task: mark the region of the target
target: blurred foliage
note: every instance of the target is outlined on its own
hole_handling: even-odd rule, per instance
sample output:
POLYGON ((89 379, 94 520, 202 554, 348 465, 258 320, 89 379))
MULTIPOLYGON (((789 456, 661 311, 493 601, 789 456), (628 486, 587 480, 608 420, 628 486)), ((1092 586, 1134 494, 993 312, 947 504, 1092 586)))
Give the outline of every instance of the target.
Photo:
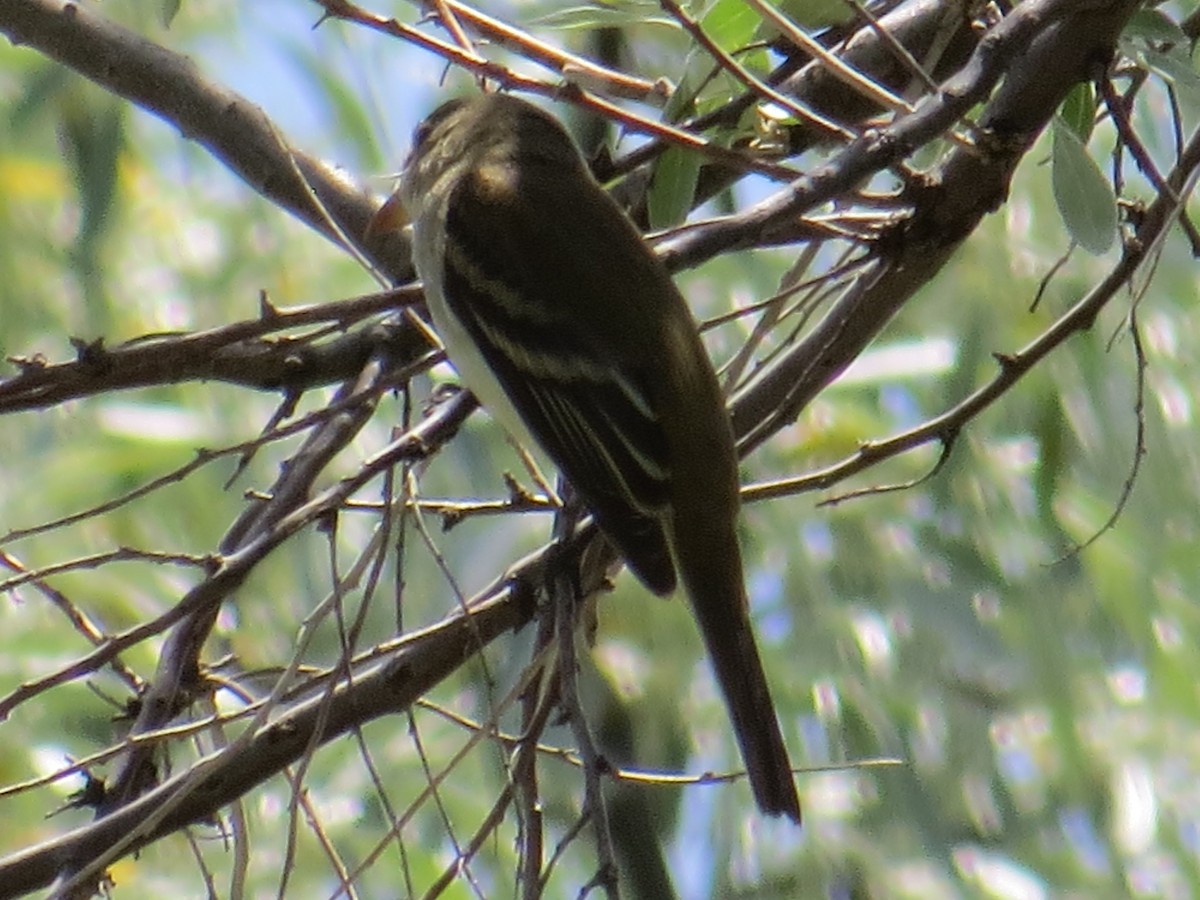
MULTIPOLYGON (((797 766, 828 767, 801 777, 805 830, 757 817, 744 785, 639 789, 653 809, 676 890, 684 897, 1189 897, 1200 891, 1200 619, 1197 551, 1200 472, 1195 261, 1175 234, 1136 313, 1146 353, 1146 457, 1117 523, 1099 535, 1134 467, 1138 371, 1129 330, 1130 301, 1112 308, 970 426, 943 469, 911 489, 818 506, 852 488, 921 478, 937 460, 931 447, 891 461, 826 494, 760 503, 745 510, 743 530, 761 644, 797 766), (892 768, 846 765, 883 756, 905 760, 892 768)), ((254 316, 260 289, 281 305, 331 300, 375 287, 351 260, 258 197, 177 133, 26 50, 0 45, 0 353, 66 359, 70 337, 115 342, 148 332, 205 327, 254 316)), ((801 473, 944 411, 994 372, 993 355, 1023 347, 1087 290, 1114 256, 1071 255, 1033 310, 1040 283, 1070 244, 1044 162, 1061 151, 1048 134, 1022 165, 1010 197, 852 371, 745 465, 747 481, 801 473)), ((334 23, 306 32, 317 12, 303 4, 163 3, 159 19, 145 23, 137 0, 109 0, 104 12, 195 58, 215 78, 258 85, 257 101, 296 139, 371 179, 397 166, 406 130, 434 101, 441 63, 334 23)), ((279 399, 218 384, 183 384, 9 417, 0 431, 0 533, 46 522, 118 496, 189 461, 195 451, 253 438, 279 399)), ((442 811, 421 806, 396 842, 388 825, 465 740, 459 727, 424 707, 363 731, 385 791, 378 791, 354 739, 319 751, 304 774, 304 798, 343 861, 362 865, 360 897, 419 895, 452 861, 504 782, 506 754, 496 746, 474 751, 442 786, 442 811)), ((632 765, 702 772, 735 769, 739 760, 684 603, 656 601, 623 576, 601 606, 586 691, 632 765)), ((124 546, 207 554, 242 507, 241 491, 266 485, 291 445, 263 450, 232 488, 228 459, 105 516, 5 546, 31 568, 124 546)), ((232 654, 243 671, 287 661, 300 622, 330 587, 329 541, 307 534, 273 556, 224 612, 210 662, 232 654)), ((31 779, 114 742, 118 709, 77 682, 21 706, 0 728, 0 785, 31 779)), ((110 632, 164 612, 198 576, 187 568, 121 563, 55 577, 51 583, 110 632)), ((594 26, 624 27, 639 73, 677 78, 696 62, 685 35, 657 21, 635 24, 649 3, 566 8, 541 2, 521 10, 560 43, 580 47, 594 26)), ((88 647, 38 591, 26 585, 0 602, 0 694, 82 655, 88 647)), ((169 838, 113 868, 118 896, 202 896, 201 858, 222 885, 229 849, 213 826, 169 838)), ((547 537, 549 517, 475 518, 444 534, 434 516, 424 524, 467 594, 547 537)), ((504 497, 503 471, 526 474, 489 419, 475 417, 460 441, 415 474, 426 497, 504 497)), ((365 645, 435 620, 456 605, 419 531, 409 529, 401 610, 378 600, 369 612, 365 645)), ((717 259, 680 282, 706 316, 772 292, 790 261, 778 250, 717 259)), ((280 777, 247 797, 240 813, 252 823, 247 896, 271 896, 280 883, 293 789, 280 777)), ((0 853, 8 854, 88 820, 86 810, 45 817, 81 785, 77 778, 0 797, 0 853)), ((532 636, 524 632, 452 678, 429 700, 482 720, 519 674, 532 636)), ((507 824, 445 896, 512 896, 515 824, 507 824)), ((301 816, 290 886, 297 896, 332 896, 338 883, 329 855, 301 816)), ((578 772, 548 759, 541 780, 551 834, 560 840, 581 802, 578 772)), ((658 169, 669 189, 651 209, 657 224, 678 220, 694 187, 694 162, 677 152, 658 169)), ((733 45, 750 37, 758 20, 725 0, 708 6, 704 23, 733 45)), ((573 897, 595 861, 581 843, 558 862, 548 892, 573 897)), ((342 464, 346 468, 386 440, 407 399, 388 400, 342 464)), ((333 549, 352 557, 370 528, 345 514, 333 549)), ((1114 136, 1105 124, 1087 136, 1086 152, 1107 172, 1114 136)), ((1133 115, 1152 153, 1170 145, 1150 109, 1133 115)), ((144 678, 152 675, 157 645, 141 645, 122 659, 144 678)), ((311 662, 336 659, 338 636, 327 623, 311 649, 311 662)), ((747 335, 734 323, 708 335, 724 357, 747 335)), ((129 696, 115 675, 93 683, 114 698, 129 696)), ((424 403, 431 382, 414 382, 411 403, 424 403)))

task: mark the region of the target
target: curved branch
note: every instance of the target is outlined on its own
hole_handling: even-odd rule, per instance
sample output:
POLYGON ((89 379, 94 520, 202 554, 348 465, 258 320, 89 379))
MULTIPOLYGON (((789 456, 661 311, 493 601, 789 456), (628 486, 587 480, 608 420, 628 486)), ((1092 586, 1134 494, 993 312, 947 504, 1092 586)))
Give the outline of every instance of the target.
POLYGON ((398 359, 413 360, 428 349, 428 341, 405 319, 369 325, 325 341, 266 337, 304 326, 326 326, 326 330, 342 331, 365 318, 423 300, 419 289, 408 288, 327 303, 280 309, 264 304, 259 317, 198 332, 144 336, 111 349, 98 342, 86 344, 76 341, 76 360, 52 364, 40 359, 12 358, 20 374, 0 381, 0 415, 45 407, 117 390, 198 380, 218 380, 266 391, 299 391, 353 377, 374 353, 383 351, 398 359))

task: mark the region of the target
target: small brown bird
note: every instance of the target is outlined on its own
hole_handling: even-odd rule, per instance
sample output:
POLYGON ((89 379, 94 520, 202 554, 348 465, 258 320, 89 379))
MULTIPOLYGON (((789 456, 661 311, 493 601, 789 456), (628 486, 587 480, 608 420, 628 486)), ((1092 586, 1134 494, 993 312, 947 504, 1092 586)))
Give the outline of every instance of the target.
POLYGON ((736 529, 739 498, 737 459, 723 395, 690 313, 666 269, 646 246, 633 225, 594 179, 567 133, 553 117, 522 99, 494 94, 443 104, 418 127, 398 194, 413 225, 414 260, 436 328, 464 382, 516 438, 537 443, 558 466, 637 577, 657 595, 674 591, 678 569, 716 672, 760 809, 799 821, 801 813, 788 757, 752 631, 736 529))

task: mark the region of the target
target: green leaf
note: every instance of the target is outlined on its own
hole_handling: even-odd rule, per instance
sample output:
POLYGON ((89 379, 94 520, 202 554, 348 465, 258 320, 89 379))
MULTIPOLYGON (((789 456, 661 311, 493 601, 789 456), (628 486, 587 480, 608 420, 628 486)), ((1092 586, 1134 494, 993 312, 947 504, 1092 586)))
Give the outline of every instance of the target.
POLYGON ((1139 38, 1154 42, 1187 45, 1189 41, 1187 34, 1173 21, 1160 10, 1144 9, 1136 12, 1131 17, 1122 35, 1126 38, 1139 38))
POLYGON ((761 21, 755 11, 742 0, 718 0, 701 19, 701 24, 705 32, 720 46, 727 51, 732 52, 743 47, 752 41, 761 21))
POLYGON ((1169 52, 1164 52, 1148 49, 1139 52, 1136 57, 1149 69, 1172 84, 1179 93, 1182 100, 1195 108, 1200 106, 1200 75, 1196 71, 1191 60, 1183 46, 1177 46, 1169 52))
POLYGON ((1061 106, 1060 113, 1064 121, 1085 144, 1090 137, 1094 128, 1096 103, 1093 87, 1090 83, 1081 82, 1072 89, 1061 106))
POLYGON ((164 27, 169 28, 177 15, 181 7, 182 0, 162 0, 160 11, 160 19, 164 27))
POLYGON ((1052 183, 1056 204, 1071 237, 1087 251, 1096 255, 1104 253, 1112 246, 1117 227, 1117 207, 1112 188, 1076 133, 1061 117, 1056 117, 1053 126, 1052 183))
POLYGON ((692 206, 700 163, 699 154, 677 147, 672 147, 666 151, 658 161, 647 200, 648 211, 651 228, 660 229, 679 223, 685 219, 692 206))

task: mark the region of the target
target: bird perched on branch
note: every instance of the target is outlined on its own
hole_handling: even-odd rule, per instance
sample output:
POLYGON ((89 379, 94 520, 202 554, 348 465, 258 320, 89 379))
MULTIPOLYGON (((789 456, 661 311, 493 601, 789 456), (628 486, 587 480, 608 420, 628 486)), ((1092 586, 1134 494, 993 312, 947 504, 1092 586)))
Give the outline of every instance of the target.
POLYGON ((569 135, 553 117, 525 100, 491 93, 442 105, 419 126, 397 195, 412 224, 414 260, 437 331, 466 385, 513 436, 541 447, 562 472, 635 575, 653 592, 665 596, 682 580, 715 670, 759 808, 800 821, 800 807, 788 756, 753 635, 735 526, 739 502, 737 458, 722 391, 686 305, 664 266, 646 246, 636 229, 593 178, 569 135))

